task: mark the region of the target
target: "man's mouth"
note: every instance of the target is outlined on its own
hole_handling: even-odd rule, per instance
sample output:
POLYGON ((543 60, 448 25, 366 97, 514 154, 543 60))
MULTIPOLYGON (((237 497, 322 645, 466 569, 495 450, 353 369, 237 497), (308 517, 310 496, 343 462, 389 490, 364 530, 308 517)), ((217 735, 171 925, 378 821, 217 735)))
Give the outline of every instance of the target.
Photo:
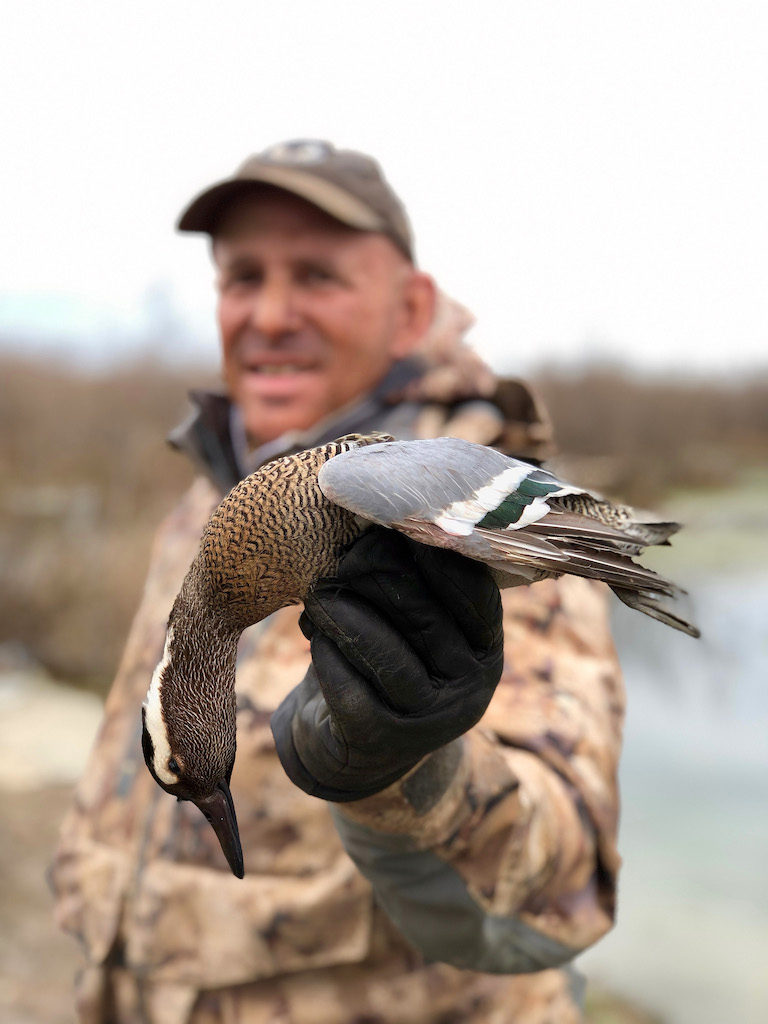
POLYGON ((306 360, 284 360, 256 359, 242 362, 241 382, 245 392, 260 401, 273 402, 300 401, 305 397, 306 391, 316 378, 320 368, 319 363, 306 360))
POLYGON ((272 376, 291 375, 306 372, 311 368, 306 365, 301 365, 293 363, 283 363, 281 364, 260 364, 249 366, 248 370, 254 373, 267 376, 272 376))

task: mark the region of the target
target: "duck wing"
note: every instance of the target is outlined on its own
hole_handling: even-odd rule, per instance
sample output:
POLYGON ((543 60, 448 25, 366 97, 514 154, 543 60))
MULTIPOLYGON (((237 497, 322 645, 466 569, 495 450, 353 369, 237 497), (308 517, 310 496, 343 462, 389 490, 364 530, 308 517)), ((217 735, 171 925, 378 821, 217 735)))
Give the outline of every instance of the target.
POLYGON ((674 584, 632 560, 649 544, 664 544, 679 527, 677 523, 643 523, 628 506, 614 504, 558 479, 553 473, 489 448, 453 437, 422 440, 383 442, 354 447, 328 460, 319 471, 318 484, 327 498, 369 521, 396 529, 423 543, 455 550, 488 564, 502 587, 566 573, 605 581, 623 602, 671 626, 697 637, 696 628, 658 603, 662 597, 675 597, 682 593, 674 584))

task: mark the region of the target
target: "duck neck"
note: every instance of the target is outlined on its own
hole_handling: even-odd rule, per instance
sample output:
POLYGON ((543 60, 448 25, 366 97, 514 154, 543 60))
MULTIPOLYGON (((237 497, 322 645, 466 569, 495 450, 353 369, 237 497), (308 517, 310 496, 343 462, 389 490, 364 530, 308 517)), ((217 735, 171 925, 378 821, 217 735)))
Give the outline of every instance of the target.
POLYGON ((227 605, 210 594, 205 576, 200 576, 193 564, 175 601, 170 621, 173 632, 172 651, 190 669, 189 676, 190 683, 206 689, 214 682, 216 691, 227 695, 227 699, 234 707, 235 670, 239 638, 246 624, 231 615, 227 605), (216 679, 210 680, 211 671, 215 671, 216 679))

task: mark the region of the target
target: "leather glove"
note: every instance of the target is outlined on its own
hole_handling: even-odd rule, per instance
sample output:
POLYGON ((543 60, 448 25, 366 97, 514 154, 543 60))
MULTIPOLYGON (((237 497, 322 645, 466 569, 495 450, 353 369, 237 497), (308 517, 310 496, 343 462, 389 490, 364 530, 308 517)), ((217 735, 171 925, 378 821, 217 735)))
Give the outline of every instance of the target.
POLYGON ((303 681, 287 696, 272 717, 272 729, 281 763, 293 782, 309 794, 337 802, 357 800, 383 790, 407 772, 426 755, 457 738, 479 721, 490 701, 503 669, 503 636, 500 594, 486 566, 455 553, 418 544, 391 530, 378 527, 367 530, 342 557, 336 579, 319 581, 308 597, 299 625, 311 642, 312 663, 303 681))

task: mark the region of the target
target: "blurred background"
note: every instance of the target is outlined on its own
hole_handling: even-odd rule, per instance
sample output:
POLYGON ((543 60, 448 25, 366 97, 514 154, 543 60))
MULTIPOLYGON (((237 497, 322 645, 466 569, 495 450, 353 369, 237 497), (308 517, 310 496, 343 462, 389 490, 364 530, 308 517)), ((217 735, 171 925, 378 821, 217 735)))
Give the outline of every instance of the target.
POLYGON ((175 236, 172 223, 187 199, 252 153, 282 138, 319 137, 376 154, 410 211, 421 264, 478 318, 470 339, 497 371, 526 376, 538 387, 557 426, 561 469, 580 481, 684 521, 688 528, 656 563, 687 586, 704 638, 699 644, 617 608, 615 627, 629 692, 623 777, 622 874, 617 928, 579 963, 590 979, 589 1018, 594 1024, 756 1024, 768 1020, 768 814, 768 142, 768 9, 762 3, 445 2, 192 2, 32 3, 4 7, 0 52, 0 224, 0 821, 0 1016, 13 1024, 65 1024, 77 951, 54 931, 43 874, 71 788, 86 755, 140 590, 154 528, 191 479, 191 469, 164 446, 164 434, 185 414, 187 389, 218 382, 211 268, 203 239, 175 236))

